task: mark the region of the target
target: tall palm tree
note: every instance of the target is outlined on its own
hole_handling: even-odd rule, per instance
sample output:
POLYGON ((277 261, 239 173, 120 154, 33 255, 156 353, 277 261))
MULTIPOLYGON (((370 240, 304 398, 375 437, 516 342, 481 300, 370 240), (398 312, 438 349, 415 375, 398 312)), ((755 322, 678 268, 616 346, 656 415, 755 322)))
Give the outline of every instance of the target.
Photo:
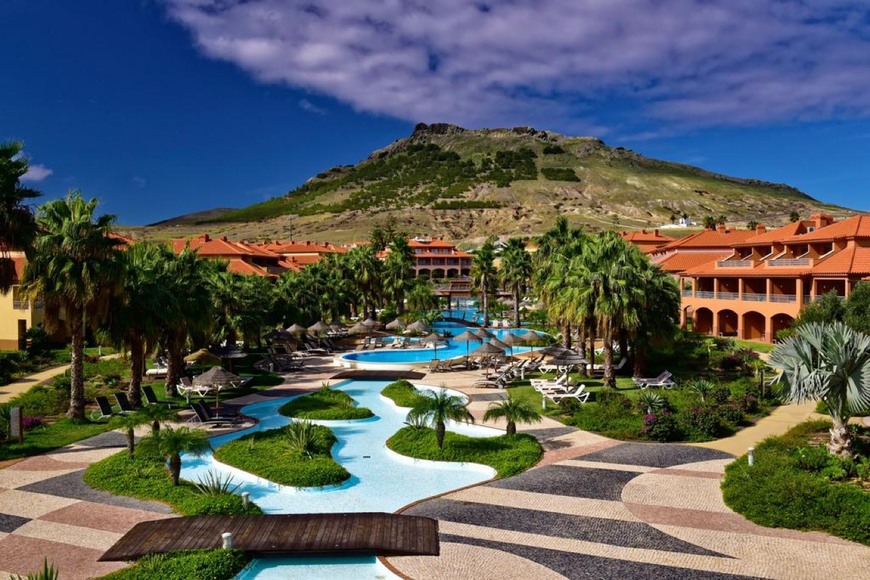
POLYGON ((396 238, 389 246, 389 252, 384 262, 383 271, 384 275, 383 284, 386 297, 394 302, 398 313, 401 314, 404 310, 404 303, 406 295, 414 282, 413 259, 410 247, 405 238, 396 238))
POLYGON ((542 421, 540 413, 525 402, 515 398, 510 397, 502 401, 491 403, 484 415, 483 422, 503 418, 507 421, 506 430, 506 434, 511 436, 516 434, 516 423, 532 423, 542 421))
POLYGON ((141 379, 144 372, 146 349, 152 349, 158 340, 162 330, 159 313, 172 303, 173 297, 160 275, 166 262, 174 257, 167 247, 147 243, 135 244, 122 254, 123 282, 122 292, 113 298, 103 330, 112 345, 129 349, 131 377, 127 395, 135 407, 141 403, 141 379))
POLYGON ((23 288, 25 293, 34 299, 41 297, 45 305, 45 322, 48 329, 65 327, 71 338, 71 381, 70 406, 67 413, 70 418, 84 420, 84 402, 83 354, 86 323, 94 327, 106 316, 110 298, 119 292, 123 280, 118 248, 123 242, 111 236, 111 226, 115 218, 111 215, 94 216, 97 200, 84 201, 79 192, 71 192, 66 199, 54 200, 39 207, 37 220, 40 230, 34 244, 35 253, 25 268, 23 288))
POLYGON ((514 323, 517 328, 521 326, 519 305, 522 293, 526 290, 531 278, 533 269, 531 255, 526 251, 524 239, 519 238, 509 238, 506 243, 502 253, 501 267, 499 272, 502 285, 512 290, 514 305, 514 323))
POLYGON ((140 443, 140 450, 151 453, 167 460, 167 466, 173 485, 179 485, 182 464, 181 459, 181 453, 190 453, 196 455, 200 455, 210 449, 210 444, 204 431, 200 429, 191 429, 187 427, 167 427, 145 438, 140 443))
POLYGON ((632 299, 640 301, 632 306, 638 313, 638 324, 629 334, 634 362, 634 376, 646 376, 646 358, 651 348, 656 344, 672 339, 679 321, 679 313, 681 298, 678 285, 674 278, 649 261, 639 250, 634 249, 634 259, 642 292, 631 294, 632 299))
POLYGON ((470 274, 472 289, 480 295, 483 314, 483 326, 486 327, 489 323, 488 313, 489 297, 496 293, 498 280, 497 271, 494 264, 495 256, 494 241, 490 238, 476 251, 472 259, 471 270, 470 274))
POLYGON ((412 408, 407 417, 408 422, 414 424, 420 422, 434 427, 438 448, 442 450, 446 429, 445 421, 449 420, 474 423, 474 418, 465 406, 464 401, 459 397, 450 394, 447 390, 443 388, 433 393, 421 398, 417 405, 412 408))
POLYGON ((348 259, 354 275, 353 277, 359 290, 362 301, 362 316, 367 317, 374 317, 374 309, 381 292, 382 263, 376 256, 374 250, 371 246, 359 246, 352 249, 347 253, 348 259))
POLYGON ((35 220, 30 208, 25 205, 26 200, 42 195, 36 190, 21 186, 20 179, 28 172, 28 160, 19 156, 23 146, 20 142, 0 143, 0 293, 8 292, 16 278, 16 273, 13 261, 9 258, 9 252, 15 250, 22 251, 30 258, 37 229, 35 220))
POLYGON ((870 412, 870 336, 857 332, 841 322, 809 323, 796 327, 794 335, 777 344, 770 356, 769 365, 782 370, 775 380, 784 399, 790 402, 823 401, 833 423, 828 449, 832 453, 846 458, 852 455, 852 440, 847 424, 850 417, 870 412))

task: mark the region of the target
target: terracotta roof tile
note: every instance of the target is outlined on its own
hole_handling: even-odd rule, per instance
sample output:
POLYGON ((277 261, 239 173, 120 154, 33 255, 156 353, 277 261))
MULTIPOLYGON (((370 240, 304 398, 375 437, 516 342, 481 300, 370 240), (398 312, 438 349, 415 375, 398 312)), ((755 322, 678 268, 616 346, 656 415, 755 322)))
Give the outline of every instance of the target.
POLYGON ((870 247, 852 246, 836 252, 827 258, 818 263, 813 269, 813 274, 818 275, 845 275, 849 274, 858 275, 870 274, 870 247))
POLYGON ((246 275, 270 276, 270 273, 265 269, 257 265, 249 263, 237 258, 234 258, 229 260, 227 271, 235 274, 246 275))
POLYGON ((768 244, 779 242, 786 238, 805 233, 807 232, 807 228, 815 224, 811 221, 797 221, 775 229, 769 230, 764 233, 756 235, 744 241, 735 243, 732 245, 743 247, 768 244))
POLYGON ((747 230, 725 229, 725 231, 706 229, 702 231, 673 241, 659 248, 657 252, 663 252, 675 249, 684 249, 691 248, 698 249, 705 248, 713 249, 729 247, 733 244, 744 241, 756 235, 755 230, 747 230))
POLYGON ((456 246, 453 244, 445 241, 438 238, 433 238, 429 241, 425 242, 414 239, 409 239, 409 246, 412 248, 423 248, 427 247, 432 248, 453 248, 456 246))
POLYGON ((783 240, 785 243, 794 242, 829 241, 837 239, 870 238, 870 214, 859 215, 819 228, 812 232, 790 237, 783 240))
POLYGON ((725 258, 732 253, 727 251, 699 252, 678 252, 659 261, 658 264, 662 270, 672 273, 682 273, 690 269, 703 265, 710 264, 712 268, 715 266, 714 262, 725 258))

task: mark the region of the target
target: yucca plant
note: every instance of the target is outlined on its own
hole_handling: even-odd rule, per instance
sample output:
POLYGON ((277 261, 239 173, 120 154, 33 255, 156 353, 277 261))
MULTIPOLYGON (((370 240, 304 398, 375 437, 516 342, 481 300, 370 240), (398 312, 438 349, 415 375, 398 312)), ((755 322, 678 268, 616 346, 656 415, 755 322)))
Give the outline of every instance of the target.
POLYGON ((241 485, 241 483, 235 484, 232 476, 228 474, 223 474, 209 470, 205 475, 199 477, 197 482, 192 483, 199 493, 206 495, 215 496, 235 493, 241 485))
POLYGON ((308 420, 292 421, 286 428, 287 432, 288 444, 291 450, 297 453, 301 456, 310 458, 322 448, 323 442, 322 438, 316 427, 317 426, 308 420))
POLYGON ((688 384, 688 389, 696 393, 699 397, 702 403, 706 403, 706 397, 711 394, 716 387, 712 382, 702 379, 698 379, 688 384))
POLYGON ((641 393, 639 400, 640 404, 646 409, 646 414, 651 415, 665 406, 666 402, 665 398, 658 393, 646 391, 641 393))
POLYGON ((43 570, 33 573, 29 573, 25 576, 15 575, 10 576, 12 580, 57 580, 59 577, 59 570, 47 562, 47 558, 44 558, 43 570))

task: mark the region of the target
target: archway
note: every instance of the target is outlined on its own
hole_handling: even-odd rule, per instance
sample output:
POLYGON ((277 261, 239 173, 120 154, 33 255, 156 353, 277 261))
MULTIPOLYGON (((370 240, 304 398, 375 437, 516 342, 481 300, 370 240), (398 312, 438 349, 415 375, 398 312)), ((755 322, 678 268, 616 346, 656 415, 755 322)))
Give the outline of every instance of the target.
POLYGON ((771 319, 771 325, 772 339, 775 340, 778 332, 785 329, 789 328, 794 321, 793 317, 786 314, 776 314, 771 319))
POLYGON ((713 314, 711 310, 707 308, 698 308, 695 312, 693 319, 693 331, 700 334, 712 334, 713 326, 713 314))
POLYGON ((743 317, 743 338, 747 340, 762 341, 766 340, 765 333, 766 320, 764 316, 757 312, 752 311, 744 314, 743 317))
POLYGON ((726 309, 718 312, 718 328, 720 336, 732 337, 736 337, 738 333, 738 317, 735 311, 726 309))

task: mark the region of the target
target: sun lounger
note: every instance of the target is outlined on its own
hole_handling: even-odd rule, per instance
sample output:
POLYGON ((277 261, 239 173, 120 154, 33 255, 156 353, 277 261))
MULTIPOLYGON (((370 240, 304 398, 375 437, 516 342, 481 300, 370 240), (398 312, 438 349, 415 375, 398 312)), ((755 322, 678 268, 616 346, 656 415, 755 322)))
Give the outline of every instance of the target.
POLYGON ((639 388, 644 389, 652 387, 672 388, 675 383, 672 379, 672 373, 665 371, 657 377, 653 378, 643 378, 633 377, 633 381, 639 388))
POLYGON ((115 398, 122 413, 131 413, 136 411, 132 404, 127 397, 126 393, 122 392, 118 392, 113 394, 114 398, 115 398))
POLYGON ((551 393, 546 396, 558 404, 561 400, 571 399, 577 400, 584 404, 588 400, 590 393, 585 390, 586 388, 585 384, 581 384, 573 391, 562 393, 551 393))
POLYGON ((198 423, 203 424, 219 425, 229 423, 234 424, 242 421, 241 415, 223 416, 214 414, 206 405, 201 402, 198 402, 191 405, 191 407, 195 413, 194 417, 198 423))
POLYGON ((146 401, 150 405, 165 405, 171 408, 175 403, 172 401, 159 400, 156 395, 153 389, 150 385, 142 385, 142 391, 146 401))
MULTIPOLYGON (((613 366, 613 371, 619 371, 624 367, 627 362, 627 358, 623 357, 618 363, 613 366)), ((605 368, 603 364, 593 364, 592 369, 593 373, 603 373, 605 368)))
POLYGON ((123 413, 117 413, 113 410, 112 406, 107 397, 103 396, 97 396, 95 398, 98 408, 91 413, 91 419, 95 421, 111 417, 123 413))

